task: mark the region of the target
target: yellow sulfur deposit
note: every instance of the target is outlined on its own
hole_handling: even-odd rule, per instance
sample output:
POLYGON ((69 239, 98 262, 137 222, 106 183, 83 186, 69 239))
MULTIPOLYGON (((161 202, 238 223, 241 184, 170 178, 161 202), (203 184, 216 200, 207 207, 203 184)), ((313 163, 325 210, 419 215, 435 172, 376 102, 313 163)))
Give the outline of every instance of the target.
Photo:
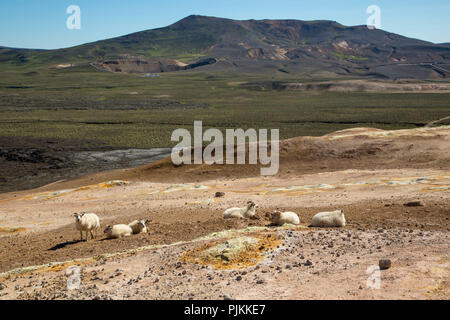
POLYGON ((216 269, 225 270, 236 269, 240 269, 255 265, 265 259, 267 253, 275 249, 282 244, 282 240, 278 236, 271 234, 262 234, 243 236, 222 240, 214 241, 200 246, 190 251, 186 252, 181 255, 181 261, 207 266, 212 266, 216 269))

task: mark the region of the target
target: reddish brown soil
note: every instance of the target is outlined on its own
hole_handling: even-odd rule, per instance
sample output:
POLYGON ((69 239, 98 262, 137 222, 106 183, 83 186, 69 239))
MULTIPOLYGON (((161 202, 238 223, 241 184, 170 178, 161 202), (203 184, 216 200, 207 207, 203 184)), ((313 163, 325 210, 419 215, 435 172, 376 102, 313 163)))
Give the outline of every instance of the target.
MULTIPOLYGON (((269 226, 271 221, 264 214, 271 212, 277 208, 266 207, 258 214, 260 219, 247 221, 235 219, 225 220, 221 217, 221 212, 211 213, 210 209, 188 210, 184 208, 164 210, 163 214, 150 214, 143 212, 134 216, 127 216, 126 220, 140 219, 144 218, 152 220, 149 226, 149 233, 122 239, 106 240, 103 233, 96 239, 89 242, 79 241, 79 233, 74 228, 72 224, 62 228, 38 234, 33 233, 0 238, 0 245, 3 249, 0 254, 0 272, 26 266, 40 265, 45 263, 83 258, 149 245, 169 244, 175 242, 192 240, 211 233, 223 230, 244 228, 248 226, 269 226), (195 215, 195 219, 187 218, 195 215)), ((374 201, 341 206, 350 224, 346 229, 393 229, 402 228, 412 230, 431 230, 446 231, 450 229, 450 203, 445 199, 442 201, 429 204, 425 207, 405 207, 402 203, 380 202, 374 201)), ((288 207, 284 209, 301 213, 301 221, 310 221, 313 215, 320 211, 330 211, 332 207, 313 208, 297 207, 288 207)), ((103 221, 103 225, 123 223, 123 217, 103 221)))

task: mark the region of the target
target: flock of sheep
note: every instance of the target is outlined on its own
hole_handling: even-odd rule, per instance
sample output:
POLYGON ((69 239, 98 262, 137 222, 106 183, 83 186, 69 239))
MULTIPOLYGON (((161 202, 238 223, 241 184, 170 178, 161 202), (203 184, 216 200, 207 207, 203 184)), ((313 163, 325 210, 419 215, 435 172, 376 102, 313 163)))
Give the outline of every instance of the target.
MULTIPOLYGON (((128 224, 107 225, 104 231, 108 239, 115 239, 142 233, 147 233, 147 220, 136 220, 128 224)), ((87 242, 89 233, 92 239, 96 238, 96 233, 100 226, 100 218, 94 213, 86 213, 75 213, 75 228, 80 231, 81 242, 83 239, 83 232, 86 232, 86 240, 87 242)), ((342 209, 330 212, 320 212, 313 217, 310 227, 344 227, 347 223, 342 209)), ((241 208, 236 207, 230 208, 224 211, 223 216, 225 219, 232 218, 255 219, 257 206, 253 201, 248 201, 246 206, 241 208)), ((289 224, 298 225, 300 222, 299 216, 294 212, 286 212, 274 211, 271 215, 271 221, 273 225, 280 225, 289 224)))
MULTIPOLYGON (((312 222, 309 226, 312 227, 345 227, 346 222, 343 210, 337 210, 335 211, 318 213, 313 217, 312 222)), ((226 209, 223 215, 225 219, 230 218, 244 218, 253 219, 256 215, 256 210, 259 206, 252 201, 248 201, 246 206, 241 208, 237 208, 237 207, 226 209)), ((281 226, 285 224, 291 224, 296 225, 300 224, 299 216, 294 212, 286 212, 274 211, 271 215, 271 221, 273 225, 281 226)))
MULTIPOLYGON (((119 224, 111 226, 107 225, 104 231, 108 239, 115 239, 133 235, 134 234, 147 233, 147 220, 135 220, 127 225, 125 224, 119 224)), ((88 241, 90 233, 92 239, 96 238, 96 233, 100 226, 100 220, 98 216, 94 213, 83 213, 75 213, 75 225, 76 229, 80 231, 81 242, 83 239, 83 232, 87 233, 86 234, 86 241, 88 241)))

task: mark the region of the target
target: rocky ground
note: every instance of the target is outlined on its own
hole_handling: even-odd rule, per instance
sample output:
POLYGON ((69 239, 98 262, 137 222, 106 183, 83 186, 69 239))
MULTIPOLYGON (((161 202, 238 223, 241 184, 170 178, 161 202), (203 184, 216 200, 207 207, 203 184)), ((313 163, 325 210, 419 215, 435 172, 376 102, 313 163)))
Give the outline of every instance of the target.
POLYGON ((448 233, 404 229, 352 230, 300 230, 290 228, 285 230, 270 230, 271 233, 283 238, 283 244, 268 254, 264 261, 257 264, 230 270, 183 262, 178 258, 186 252, 195 248, 199 243, 186 243, 134 253, 127 253, 122 256, 101 259, 96 262, 81 264, 81 285, 79 289, 67 290, 67 267, 36 271, 12 277, 3 282, 2 298, 15 299, 204 299, 378 299, 448 299, 449 285, 448 233), (371 289, 367 284, 369 277, 375 273, 368 268, 378 265, 379 259, 390 259, 393 263, 391 269, 380 271, 380 287, 371 289))
POLYGON ((102 144, 95 141, 81 141, 55 138, 49 139, 25 137, 0 137, 0 192, 7 192, 37 188, 43 185, 62 180, 74 178, 79 176, 107 170, 136 167, 167 157, 170 153, 170 149, 159 148, 149 149, 133 149, 119 148, 102 144))
MULTIPOLYGON (((148 179, 133 179, 129 171, 118 171, 55 184, 31 191, 2 194, 0 200, 0 299, 440 299, 447 300, 450 296, 450 238, 450 208, 448 193, 450 182, 450 168, 445 166, 448 148, 447 139, 440 146, 436 143, 448 131, 440 131, 431 143, 422 137, 414 140, 409 135, 407 143, 434 149, 425 152, 430 164, 427 168, 406 163, 401 167, 399 157, 392 157, 386 162, 395 163, 396 168, 369 167, 307 173, 294 171, 271 177, 225 177, 188 179, 189 172, 185 173, 186 183, 155 181, 148 179), (148 233, 117 240, 108 240, 101 234, 89 242, 79 241, 79 233, 74 229, 72 213, 91 210, 99 215, 103 226, 114 223, 127 223, 137 218, 150 220, 148 233), (312 217, 316 212, 343 209, 349 225, 343 228, 308 228, 312 217), (244 206, 248 199, 259 204, 257 220, 222 219, 223 210, 232 206, 244 206), (269 215, 275 209, 298 212, 302 225, 271 226, 269 215), (79 271, 80 287, 72 290, 68 284, 79 271), (391 261, 390 268, 380 271, 376 267, 383 258, 391 261), (224 197, 216 197, 216 192, 224 192, 224 197)), ((388 137, 393 141, 399 140, 398 135, 388 137)), ((368 159, 360 157, 362 163, 368 159)))

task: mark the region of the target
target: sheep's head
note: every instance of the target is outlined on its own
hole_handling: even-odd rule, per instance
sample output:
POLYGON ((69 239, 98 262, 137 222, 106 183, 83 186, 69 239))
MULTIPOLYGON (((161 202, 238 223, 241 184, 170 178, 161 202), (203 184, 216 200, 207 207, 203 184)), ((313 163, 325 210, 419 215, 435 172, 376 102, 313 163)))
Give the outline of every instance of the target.
POLYGON ((146 228, 147 220, 141 220, 140 219, 139 224, 141 228, 141 229, 145 229, 146 228))
POLYGON ((275 210, 272 214, 272 218, 277 218, 277 220, 280 216, 281 218, 281 212, 277 210, 275 210))
POLYGON ((247 204, 247 209, 245 213, 245 215, 247 218, 256 219, 258 218, 256 214, 256 208, 259 206, 252 201, 248 201, 247 204))
POLYGON ((105 235, 106 234, 111 232, 112 231, 112 227, 109 225, 108 224, 104 230, 105 235))
POLYGON ((253 208, 256 208, 254 209, 258 208, 258 205, 254 203, 254 202, 250 200, 250 201, 247 202, 247 206, 249 210, 253 208))
POLYGON ((79 213, 74 213, 74 216, 77 222, 81 221, 82 217, 86 214, 83 212, 79 213))
POLYGON ((272 220, 276 220, 275 221, 279 220, 281 216, 281 212, 277 210, 275 210, 272 214, 272 220))

